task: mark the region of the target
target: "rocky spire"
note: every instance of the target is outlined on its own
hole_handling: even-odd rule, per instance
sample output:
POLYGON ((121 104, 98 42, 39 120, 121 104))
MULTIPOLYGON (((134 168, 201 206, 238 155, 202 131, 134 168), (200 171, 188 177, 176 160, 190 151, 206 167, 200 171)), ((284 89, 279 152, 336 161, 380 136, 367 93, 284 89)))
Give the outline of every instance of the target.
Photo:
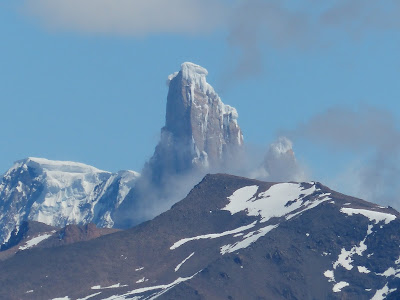
POLYGON ((287 138, 282 136, 276 141, 270 145, 267 153, 264 159, 264 169, 266 172, 265 176, 260 178, 265 178, 272 181, 301 181, 305 180, 305 174, 303 168, 299 164, 296 159, 295 154, 293 150, 293 145, 291 141, 287 138))
POLYGON ((161 133, 161 139, 147 167, 151 171, 154 182, 158 182, 167 174, 181 174, 194 169, 207 170, 212 166, 218 166, 233 153, 238 150, 243 143, 243 136, 237 121, 238 115, 236 109, 223 103, 211 85, 206 82, 207 70, 202 67, 189 62, 181 64, 181 70, 169 76, 167 83, 169 87, 166 112, 166 123, 161 133))

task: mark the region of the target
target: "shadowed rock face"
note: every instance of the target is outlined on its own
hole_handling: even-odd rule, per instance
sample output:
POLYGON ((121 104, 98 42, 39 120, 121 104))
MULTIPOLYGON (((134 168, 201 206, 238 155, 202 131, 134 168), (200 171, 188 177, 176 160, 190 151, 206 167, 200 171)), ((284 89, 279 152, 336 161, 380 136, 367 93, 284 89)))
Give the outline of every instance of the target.
POLYGON ((145 169, 151 173, 152 178, 155 183, 160 183, 165 174, 181 174, 191 170, 208 170, 210 166, 215 167, 221 164, 238 150, 243 143, 243 136, 237 121, 238 115, 236 109, 223 103, 212 87, 206 81, 207 70, 197 65, 190 63, 183 63, 180 72, 170 75, 168 79, 169 90, 167 99, 166 118, 166 123, 161 133, 161 139, 152 158, 145 169))
POLYGON ((119 231, 118 229, 106 228, 97 228, 95 224, 91 223, 84 225, 76 225, 70 224, 63 228, 56 227, 47 225, 43 223, 34 221, 24 221, 12 231, 10 238, 7 242, 1 245, 0 250, 0 262, 8 259, 22 251, 35 248, 48 248, 71 244, 82 241, 87 241, 105 235, 119 231))

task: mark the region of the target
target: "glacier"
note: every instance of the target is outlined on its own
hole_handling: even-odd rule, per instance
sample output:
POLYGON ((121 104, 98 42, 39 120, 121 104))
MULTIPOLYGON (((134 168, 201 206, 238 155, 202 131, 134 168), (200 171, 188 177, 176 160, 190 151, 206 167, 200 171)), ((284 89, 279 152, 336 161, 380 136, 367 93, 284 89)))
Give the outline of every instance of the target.
POLYGON ((24 221, 28 220, 41 222, 53 226, 62 227, 72 223, 81 225, 92 222, 101 227, 112 227, 114 223, 112 216, 113 212, 122 203, 129 192, 134 186, 140 174, 133 171, 121 171, 115 174, 81 163, 66 161, 57 161, 40 158, 29 157, 23 160, 17 161, 5 174, 1 180, 0 185, 0 243, 6 242, 15 228, 24 221))

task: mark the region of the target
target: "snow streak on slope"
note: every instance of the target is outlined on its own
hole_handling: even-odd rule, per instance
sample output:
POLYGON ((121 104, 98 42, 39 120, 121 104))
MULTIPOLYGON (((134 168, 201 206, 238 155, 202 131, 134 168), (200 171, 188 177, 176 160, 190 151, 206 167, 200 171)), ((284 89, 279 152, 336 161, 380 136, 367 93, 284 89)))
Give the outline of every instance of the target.
POLYGON ((251 244, 257 241, 260 237, 264 236, 273 229, 277 228, 279 226, 277 225, 269 225, 267 226, 262 228, 257 230, 257 231, 250 232, 243 236, 243 240, 237 242, 232 245, 231 244, 225 245, 220 248, 220 253, 222 254, 231 253, 236 251, 240 249, 246 248, 251 244))
POLYGON ((170 248, 170 250, 173 250, 181 246, 186 243, 194 240, 207 239, 214 239, 225 236, 234 234, 245 231, 255 226, 256 222, 253 222, 253 223, 231 230, 220 233, 214 233, 187 238, 182 239, 174 243, 170 248))
POLYGON ((109 297, 103 300, 114 300, 118 299, 121 300, 132 299, 155 299, 157 298, 172 288, 178 285, 183 282, 191 279, 196 276, 199 272, 197 272, 197 273, 191 276, 182 278, 183 277, 180 277, 168 284, 164 284, 155 286, 151 286, 140 288, 133 290, 121 295, 116 295, 109 297), (156 291, 152 294, 148 296, 148 292, 153 292, 151 291, 156 291), (143 295, 147 295, 145 296, 147 297, 143 298, 143 295))
POLYGON ((384 221, 386 225, 387 224, 396 219, 396 216, 391 214, 375 211, 362 209, 346 208, 342 208, 340 211, 350 216, 354 214, 360 214, 368 218, 371 222, 375 220, 375 224, 377 224, 382 221, 384 221))
POLYGON ((195 253, 196 252, 192 252, 189 256, 185 258, 182 262, 175 267, 175 272, 177 272, 184 263, 192 257, 195 253))
POLYGON ((55 232, 54 230, 53 232, 49 233, 42 234, 38 236, 27 241, 24 246, 20 246, 19 249, 20 250, 25 250, 37 245, 48 238, 52 236, 55 232))

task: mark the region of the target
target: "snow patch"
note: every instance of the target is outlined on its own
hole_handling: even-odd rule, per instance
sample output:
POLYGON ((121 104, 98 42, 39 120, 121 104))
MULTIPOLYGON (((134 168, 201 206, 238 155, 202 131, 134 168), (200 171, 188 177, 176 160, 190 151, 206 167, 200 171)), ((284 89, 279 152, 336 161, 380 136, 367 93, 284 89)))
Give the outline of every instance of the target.
POLYGON ((308 200, 303 203, 304 198, 312 194, 318 190, 314 184, 309 188, 305 188, 299 183, 279 183, 272 186, 266 191, 256 195, 258 189, 257 185, 244 187, 236 191, 228 198, 229 202, 222 210, 228 210, 232 215, 242 211, 246 212, 248 216, 261 216, 261 222, 266 222, 274 217, 281 217, 287 215, 287 220, 306 210, 314 207, 321 203, 331 199, 325 194, 319 195, 318 199, 312 201, 308 200), (288 214, 299 209, 303 207, 302 211, 289 215, 288 214))
POLYGON ((385 213, 381 212, 362 209, 346 208, 341 208, 341 212, 351 216, 354 214, 360 214, 368 218, 371 222, 375 220, 375 224, 377 224, 382 221, 384 221, 386 225, 387 224, 396 219, 396 216, 388 213, 385 213))
POLYGON ((336 292, 341 292, 341 290, 345 287, 349 286, 349 283, 342 281, 334 285, 333 290, 333 292, 338 293, 336 292))
POLYGON ((324 272, 324 276, 328 278, 329 280, 327 281, 331 282, 335 282, 334 271, 332 270, 327 270, 324 272))
POLYGON ((359 273, 363 273, 367 274, 371 272, 369 269, 364 266, 357 266, 359 273))
POLYGON ((343 266, 346 270, 350 270, 354 267, 350 264, 353 262, 352 257, 355 254, 362 256, 363 252, 368 249, 365 243, 365 239, 361 241, 359 246, 355 246, 348 251, 344 248, 341 249, 341 253, 338 258, 336 262, 332 265, 335 270, 339 265, 343 266))
POLYGON ((385 272, 381 273, 376 273, 376 275, 387 277, 394 276, 398 278, 400 278, 400 269, 396 269, 392 267, 389 267, 385 272))
POLYGON ((370 299, 373 300, 382 300, 386 298, 386 296, 393 292, 397 290, 398 289, 390 289, 389 290, 388 285, 386 282, 386 285, 381 289, 376 291, 375 295, 370 299))

